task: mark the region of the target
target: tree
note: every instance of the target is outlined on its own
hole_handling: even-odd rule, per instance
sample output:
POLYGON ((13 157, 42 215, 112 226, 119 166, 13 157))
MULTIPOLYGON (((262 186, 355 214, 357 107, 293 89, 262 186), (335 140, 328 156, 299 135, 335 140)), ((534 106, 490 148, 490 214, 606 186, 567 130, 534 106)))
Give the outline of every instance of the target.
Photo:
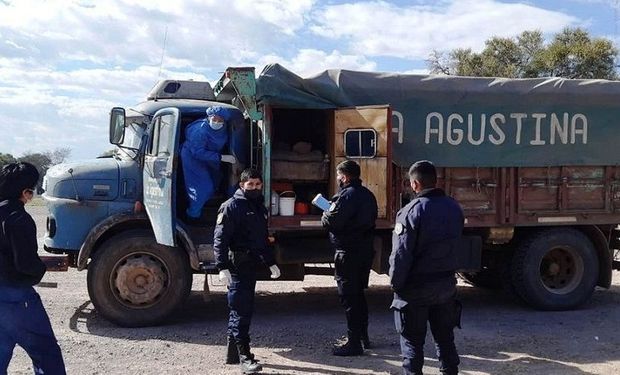
POLYGON ((16 159, 10 154, 0 153, 0 167, 1 167, 7 164, 16 162, 16 159))
POLYGON ((616 79, 615 60, 618 51, 610 40, 603 38, 591 38, 587 32, 579 28, 573 29, 568 28, 555 35, 551 43, 545 45, 541 31, 526 31, 514 38, 493 37, 485 42, 485 47, 480 53, 476 53, 469 49, 455 49, 448 53, 434 51, 427 62, 432 73, 438 74, 519 78, 550 77, 581 78, 593 78, 616 79))
POLYGON ((54 165, 64 163, 70 156, 71 152, 71 148, 67 147, 60 147, 62 148, 57 148, 52 151, 48 151, 44 153, 49 157, 50 161, 50 165, 54 165))
POLYGON ((45 153, 34 153, 27 151, 26 153, 17 159, 17 161, 22 162, 27 162, 33 164, 37 169, 41 177, 37 184, 37 192, 40 192, 42 189, 42 183, 43 177, 51 165, 51 160, 49 156, 45 153))

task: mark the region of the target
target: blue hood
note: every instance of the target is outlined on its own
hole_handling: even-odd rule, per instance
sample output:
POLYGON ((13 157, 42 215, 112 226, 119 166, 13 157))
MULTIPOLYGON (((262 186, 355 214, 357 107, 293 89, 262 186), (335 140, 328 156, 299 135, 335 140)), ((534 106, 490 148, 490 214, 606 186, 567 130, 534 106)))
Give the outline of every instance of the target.
POLYGON ((112 200, 117 197, 119 188, 119 168, 118 161, 113 158, 103 158, 59 164, 50 168, 45 175, 43 187, 49 197, 76 199, 76 195, 81 200, 112 200))

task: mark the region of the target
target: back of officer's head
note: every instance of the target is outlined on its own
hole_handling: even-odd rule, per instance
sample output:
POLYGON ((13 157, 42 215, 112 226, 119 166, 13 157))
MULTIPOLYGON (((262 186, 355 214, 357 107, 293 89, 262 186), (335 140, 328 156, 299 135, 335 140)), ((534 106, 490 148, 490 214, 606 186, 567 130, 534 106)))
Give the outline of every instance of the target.
POLYGON ((240 183, 243 183, 251 179, 259 179, 262 183, 262 176, 260 172, 257 169, 253 168, 247 168, 242 171, 242 172, 240 176, 240 183))
POLYGON ((342 174, 352 179, 359 179, 361 172, 360 166, 354 161, 350 160, 345 160, 337 165, 336 170, 342 174))
POLYGON ((29 189, 34 190, 39 179, 39 173, 34 165, 24 162, 12 163, 3 166, 0 172, 0 199, 20 198, 24 189, 29 189))
POLYGON ((419 182, 423 189, 436 187, 437 179, 437 175, 435 166, 431 162, 426 160, 422 160, 414 163, 409 170, 409 176, 411 180, 414 180, 419 182))

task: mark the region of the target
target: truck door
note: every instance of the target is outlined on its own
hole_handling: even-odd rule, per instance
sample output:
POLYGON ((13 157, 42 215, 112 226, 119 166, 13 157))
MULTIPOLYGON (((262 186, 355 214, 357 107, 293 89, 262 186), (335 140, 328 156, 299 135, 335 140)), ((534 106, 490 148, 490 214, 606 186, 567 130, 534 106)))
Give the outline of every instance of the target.
MULTIPOLYGON (((333 129, 334 134, 332 147, 333 163, 331 170, 335 170, 337 164, 347 159, 355 160, 361 166, 361 178, 364 184, 376 196, 378 207, 378 218, 391 220, 393 214, 392 169, 391 124, 392 112, 390 106, 367 106, 334 110, 333 129)), ((337 189, 335 179, 331 178, 332 185, 330 190, 334 193, 337 189)))
POLYGON ((169 246, 175 246, 176 204, 176 194, 175 190, 176 180, 177 155, 176 151, 178 147, 180 123, 180 114, 178 108, 164 108, 156 112, 151 124, 151 134, 150 141, 145 152, 143 175, 143 190, 144 204, 158 243, 169 246))

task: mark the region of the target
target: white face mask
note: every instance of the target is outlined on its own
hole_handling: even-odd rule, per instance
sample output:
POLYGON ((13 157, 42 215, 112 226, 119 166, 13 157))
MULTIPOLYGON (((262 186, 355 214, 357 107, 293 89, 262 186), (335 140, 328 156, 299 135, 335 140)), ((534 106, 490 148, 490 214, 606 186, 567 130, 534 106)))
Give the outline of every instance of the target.
POLYGON ((224 125, 224 122, 216 121, 215 120, 210 118, 209 120, 209 124, 212 129, 217 130, 221 129, 224 125))

